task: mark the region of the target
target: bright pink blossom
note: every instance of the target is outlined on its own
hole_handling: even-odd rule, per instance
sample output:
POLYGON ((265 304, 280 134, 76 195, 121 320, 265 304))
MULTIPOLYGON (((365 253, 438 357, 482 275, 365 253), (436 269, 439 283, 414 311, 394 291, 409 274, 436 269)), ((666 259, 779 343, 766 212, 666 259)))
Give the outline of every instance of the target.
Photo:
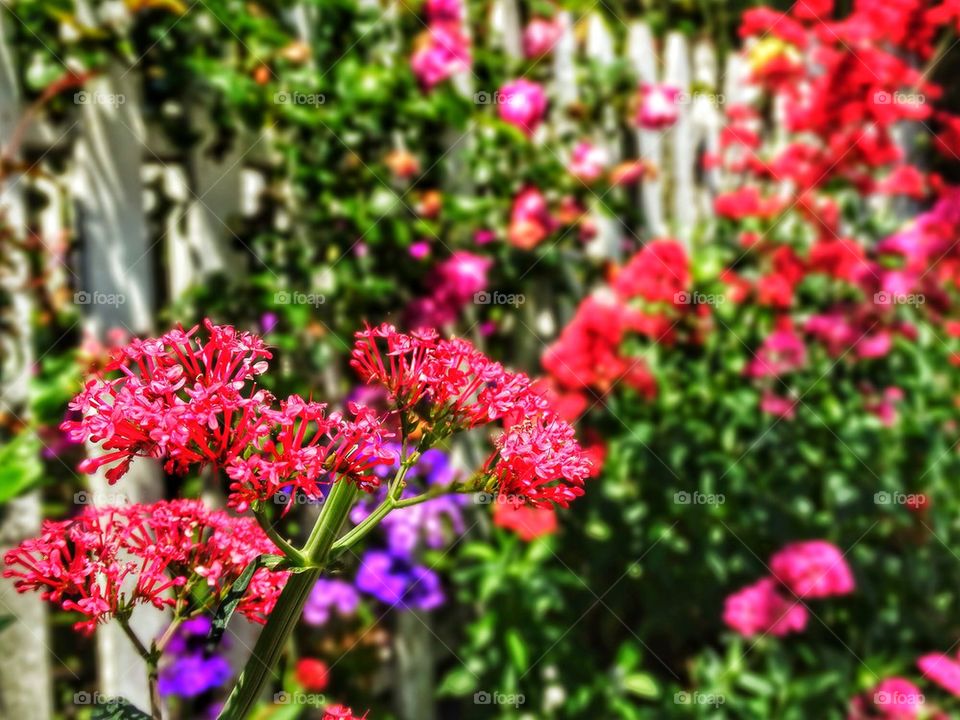
POLYGON ((543 118, 547 107, 547 98, 544 89, 537 83, 522 78, 505 85, 499 90, 498 112, 501 119, 517 127, 529 136, 533 135, 543 118))
POLYGON ((351 708, 342 705, 328 706, 324 712, 322 720, 367 720, 367 712, 362 716, 355 716, 351 708))
POLYGON ((609 163, 609 156, 604 149, 586 141, 581 141, 574 147, 569 168, 570 173, 584 182, 591 182, 599 178, 604 172, 606 167, 609 163))
POLYGON ((918 659, 917 663, 924 676, 936 683, 954 695, 960 697, 960 662, 950 656, 943 654, 932 653, 923 656, 918 659))
POLYGON ((820 539, 789 544, 772 556, 770 563, 770 567, 775 577, 800 598, 822 598, 847 594, 854 591, 855 583, 852 573, 841 552, 835 545, 820 539))
POLYGON ((784 597, 778 590, 776 580, 772 578, 764 578, 742 589, 726 598, 723 619, 727 625, 745 637, 750 637, 760 634, 771 634, 775 636, 783 636, 792 632, 799 632, 805 629, 808 617, 805 607, 800 603, 784 597))
POLYGON ((563 31, 562 22, 559 17, 553 19, 533 18, 523 30, 523 48, 525 57, 529 59, 540 57, 550 52, 560 37, 563 31))
POLYGON ((638 106, 635 121, 639 127, 649 130, 662 130, 671 126, 676 122, 679 116, 679 107, 677 102, 681 91, 678 88, 664 84, 645 84, 641 86, 638 106))
POLYGON ((422 87, 429 91, 438 84, 455 75, 469 70, 471 61, 469 38, 462 31, 458 23, 437 21, 431 24, 411 57, 411 69, 422 87))
MULTIPOLYGON (((40 590, 43 598, 84 616, 75 626, 88 632, 111 617, 126 614, 136 605, 149 604, 162 609, 205 596, 205 602, 215 606, 248 564, 260 555, 279 552, 253 519, 233 517, 222 511, 207 510, 200 500, 176 500, 116 507, 89 506, 76 518, 57 522, 45 520, 39 537, 28 539, 6 554, 4 577, 15 577, 18 591, 40 590)), ((263 623, 276 601, 289 573, 258 569, 237 609, 249 619, 263 623)))

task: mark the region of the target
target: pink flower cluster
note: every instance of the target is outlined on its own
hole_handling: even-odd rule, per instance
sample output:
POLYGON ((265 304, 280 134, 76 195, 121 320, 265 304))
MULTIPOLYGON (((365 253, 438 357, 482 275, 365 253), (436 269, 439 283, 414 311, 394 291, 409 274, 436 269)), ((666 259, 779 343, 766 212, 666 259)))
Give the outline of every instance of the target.
POLYGON ((66 421, 62 426, 74 439, 100 443, 110 453, 84 461, 79 468, 86 473, 106 464, 117 463, 105 473, 112 484, 128 471, 134 457, 143 456, 164 460, 167 472, 183 473, 209 464, 225 471, 232 481, 228 504, 242 512, 255 502, 268 500, 285 485, 315 498, 320 495, 319 483, 345 477, 368 489, 379 483, 373 466, 394 463, 394 454, 383 446, 392 435, 370 409, 352 404, 347 415, 339 412, 327 414, 325 405, 306 401, 295 395, 273 407, 274 396, 255 387, 253 379, 266 371, 270 354, 259 337, 205 321, 209 339, 202 342, 195 327, 189 331, 175 330, 155 340, 136 340, 117 351, 115 360, 105 368, 108 373, 119 372, 119 377, 96 376, 69 407, 84 414, 80 421, 66 421))
POLYGON ((438 328, 454 322, 465 306, 473 301, 475 294, 484 290, 488 286, 487 274, 493 261, 489 258, 465 251, 458 250, 435 266, 428 277, 428 284, 431 289, 430 294, 411 303, 407 310, 410 327, 431 327, 438 328))
POLYGON ((465 14, 461 0, 428 0, 425 6, 428 28, 418 39, 416 48, 411 58, 411 69, 423 88, 428 91, 454 75, 469 70, 471 64, 470 41, 464 30, 465 14))
POLYGON ((116 463, 106 471, 106 478, 113 484, 129 470, 132 461, 137 455, 166 460, 166 471, 183 473, 192 466, 226 465, 270 429, 264 413, 273 396, 255 387, 254 380, 267 369, 271 355, 259 337, 205 321, 209 339, 204 343, 195 337, 198 328, 174 330, 157 339, 135 340, 113 352, 113 358, 102 373, 88 380, 82 392, 69 405, 69 409, 83 414, 81 421, 66 420, 61 427, 73 441, 100 443, 110 453, 83 461, 79 470, 91 473, 101 466, 116 463), (107 374, 120 373, 111 379, 107 374))
POLYGON ((542 505, 551 502, 564 506, 583 493, 583 482, 590 472, 590 463, 574 436, 572 427, 552 412, 546 399, 536 391, 526 374, 509 372, 463 339, 440 339, 434 330, 420 330, 409 335, 400 333, 390 324, 358 332, 351 362, 364 381, 384 386, 401 412, 413 413, 428 426, 427 432, 442 437, 456 430, 473 428, 501 420, 507 429, 495 440, 495 447, 483 469, 502 494, 533 505, 542 505))
POLYGON ((769 563, 772 575, 731 595, 726 599, 723 617, 725 624, 747 638, 759 634, 769 634, 780 636, 805 629, 809 614, 802 601, 844 595, 853 592, 855 588, 854 578, 842 554, 837 547, 825 541, 815 540, 789 544, 774 555, 769 563), (782 592, 785 588, 796 600, 786 596, 782 592))
POLYGON ((680 95, 680 89, 666 84, 646 83, 641 86, 635 121, 638 126, 647 130, 663 130, 675 124, 679 116, 679 109, 678 102, 680 95))
MULTIPOLYGON (((281 402, 280 411, 267 410, 274 432, 258 441, 248 456, 234 459, 225 470, 231 479, 229 505, 242 513, 254 503, 268 499, 284 488, 291 488, 313 499, 322 495, 320 484, 329 482, 331 477, 344 476, 354 479, 363 490, 373 490, 379 483, 379 477, 372 472, 377 465, 393 465, 398 459, 385 442, 392 437, 372 408, 350 403, 351 418, 339 412, 326 414, 326 404, 307 401, 296 394, 281 402)), ((294 492, 291 492, 287 510, 292 505, 294 492)))
MULTIPOLYGON (((200 500, 176 500, 116 507, 87 507, 79 517, 62 521, 44 521, 40 536, 26 540, 5 555, 4 577, 17 578, 16 587, 19 592, 39 590, 43 598, 85 617, 74 626, 88 632, 111 617, 127 615, 138 604, 150 604, 158 608, 175 607, 181 611, 201 608, 188 605, 199 601, 207 609, 215 606, 250 562, 260 555, 279 552, 253 519, 233 517, 222 511, 207 510, 200 500)), ((289 574, 261 568, 255 574, 237 609, 249 619, 262 623, 272 609, 289 574)))

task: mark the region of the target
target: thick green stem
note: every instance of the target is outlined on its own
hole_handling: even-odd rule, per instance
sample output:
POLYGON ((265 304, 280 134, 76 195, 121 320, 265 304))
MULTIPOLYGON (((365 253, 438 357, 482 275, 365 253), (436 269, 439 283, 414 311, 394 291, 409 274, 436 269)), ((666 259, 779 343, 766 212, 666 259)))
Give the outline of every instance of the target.
POLYGON ((287 641, 298 621, 310 592, 328 560, 331 548, 347 517, 359 490, 352 483, 341 481, 334 484, 302 554, 310 565, 309 569, 291 575, 254 647, 253 652, 219 716, 219 720, 245 720, 250 714, 268 678, 274 672, 287 641))

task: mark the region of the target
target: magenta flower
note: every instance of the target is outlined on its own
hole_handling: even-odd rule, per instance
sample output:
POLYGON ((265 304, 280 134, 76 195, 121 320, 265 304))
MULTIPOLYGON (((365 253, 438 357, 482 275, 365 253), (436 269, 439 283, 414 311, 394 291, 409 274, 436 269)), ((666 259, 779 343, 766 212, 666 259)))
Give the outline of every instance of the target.
POLYGON ((604 172, 609 162, 609 156, 604 149, 586 141, 581 141, 574 148, 569 168, 570 173, 584 182, 591 182, 599 178, 604 172))
POLYGON ((783 636, 792 632, 799 632, 805 629, 808 617, 805 607, 800 603, 786 598, 779 592, 776 580, 768 577, 744 588, 726 598, 723 619, 727 625, 745 637, 750 637, 760 634, 770 634, 776 636, 783 636))
POLYGON ((823 598, 851 593, 855 588, 855 582, 851 571, 839 549, 830 543, 821 540, 792 543, 784 547, 771 558, 770 567, 777 579, 798 596, 804 598, 823 598))
POLYGON ((441 22, 461 23, 464 19, 464 8, 462 0, 426 0, 424 7, 428 22, 432 23, 441 22))
POLYGON ((885 720, 912 720, 919 717, 925 701, 924 696, 918 687, 908 680, 898 677, 892 677, 883 680, 873 688, 868 699, 874 711, 878 713, 885 720))
POLYGON ((421 86, 428 91, 440 83, 456 74, 469 70, 471 60, 469 39, 464 35, 457 24, 446 22, 437 22, 432 24, 424 35, 424 39, 411 57, 411 68, 421 86))
POLYGON ((784 328, 775 331, 766 338, 756 354, 755 358, 748 364, 745 372, 748 376, 756 378, 771 377, 777 377, 800 368, 806 363, 806 348, 804 342, 792 329, 784 328))
POLYGON ((525 79, 519 79, 503 86, 499 92, 498 112, 501 119, 517 127, 529 136, 532 136, 543 119, 547 106, 547 100, 545 92, 540 85, 525 79))
POLYGON ((664 84, 642 84, 640 92, 640 96, 635 121, 639 127, 649 130, 661 130, 671 126, 678 120, 679 112, 677 101, 681 91, 678 88, 664 84))
POLYGON ((563 32, 563 25, 559 18, 551 19, 533 18, 524 29, 522 41, 525 58, 531 59, 543 56, 551 51, 563 32))
POLYGON ((924 676, 941 686, 954 695, 960 697, 960 662, 944 654, 933 653, 925 655, 919 658, 917 663, 924 676))

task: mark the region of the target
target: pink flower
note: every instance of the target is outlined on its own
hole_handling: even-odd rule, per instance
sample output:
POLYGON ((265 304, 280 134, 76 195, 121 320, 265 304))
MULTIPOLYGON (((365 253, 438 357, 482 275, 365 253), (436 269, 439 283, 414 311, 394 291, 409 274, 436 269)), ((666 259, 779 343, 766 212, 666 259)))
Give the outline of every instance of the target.
POLYGON ((461 23, 464 18, 464 8, 462 0, 425 0, 424 9, 429 23, 442 22, 461 23))
MULTIPOLYGON (((45 521, 39 537, 28 539, 6 554, 4 577, 15 577, 17 591, 40 590, 42 598, 85 617, 74 626, 88 632, 115 615, 129 613, 136 605, 149 604, 159 608, 188 605, 192 596, 185 588, 207 586, 210 604, 216 605, 250 562, 260 555, 279 552, 253 519, 234 517, 222 511, 208 510, 200 500, 176 500, 116 507, 88 507, 76 518, 59 522, 45 521)), ((263 623, 275 603, 289 573, 258 569, 237 609, 249 619, 263 623)))
POLYGON ((676 122, 679 116, 677 101, 680 92, 678 88, 663 84, 642 84, 640 93, 639 103, 635 120, 636 124, 643 129, 652 130, 661 130, 671 126, 676 122))
POLYGON ((252 451, 244 457, 234 459, 226 469, 231 481, 228 505, 241 513, 254 504, 268 501, 284 487, 291 488, 287 510, 291 507, 297 491, 312 499, 322 497, 321 485, 328 484, 341 477, 354 481, 364 490, 373 490, 380 482, 373 470, 380 465, 391 465, 397 461, 396 455, 385 442, 393 436, 372 409, 350 403, 348 410, 354 417, 350 419, 338 412, 326 414, 326 404, 305 401, 301 396, 293 395, 281 403, 281 411, 270 411, 269 415, 273 423, 271 434, 253 446, 252 451))
POLYGON ((461 250, 455 252, 437 266, 432 284, 435 289, 435 295, 439 295, 461 305, 471 300, 476 293, 485 289, 488 284, 487 274, 493 263, 492 259, 461 250))
POLYGON ((543 118, 547 107, 547 100, 545 92, 540 85, 525 79, 519 79, 503 86, 499 92, 498 112, 501 119, 517 127, 529 136, 533 135, 543 118))
POLYGON ((197 334, 198 327, 174 330, 156 339, 136 340, 114 352, 114 358, 102 374, 88 380, 82 392, 69 404, 69 409, 83 414, 81 421, 66 420, 61 426, 71 440, 98 443, 109 453, 80 463, 80 472, 93 472, 102 465, 114 464, 105 474, 112 484, 126 473, 135 457, 142 456, 165 460, 166 471, 180 473, 210 464, 221 468, 270 429, 265 413, 273 396, 256 388, 254 380, 267 369, 271 354, 259 337, 224 326, 215 326, 209 320, 204 323, 210 338, 203 342, 197 334))
POLYGON ((912 720, 919 717, 925 701, 924 696, 918 687, 908 680, 898 677, 883 679, 871 692, 869 699, 875 711, 880 713, 883 720, 912 720))
POLYGON ((566 508, 572 500, 584 493, 583 482, 590 474, 591 464, 576 441, 573 428, 565 421, 548 412, 521 420, 495 440, 495 450, 487 459, 484 470, 497 480, 501 497, 515 505, 527 504, 547 508, 551 502, 566 508))
POLYGON ((947 655, 934 653, 925 655, 919 658, 917 663, 924 676, 941 686, 954 695, 960 697, 960 663, 947 655))
POLYGON ((776 581, 772 578, 764 578, 742 589, 726 598, 723 619, 727 625, 745 637, 750 637, 760 634, 771 634, 775 636, 783 636, 792 632, 799 632, 805 629, 808 618, 807 611, 801 603, 790 601, 778 592, 776 581))
POLYGON ((411 244, 408 249, 410 255, 415 259, 423 259, 430 254, 430 244, 426 241, 418 241, 411 244))
POLYGON ((517 194, 512 204, 508 237, 510 244, 523 249, 531 249, 540 243, 550 233, 554 226, 554 222, 550 214, 546 199, 540 190, 534 187, 526 187, 517 194))
POLYGON ((855 588, 854 578, 840 550, 829 542, 817 540, 790 543, 771 558, 770 567, 775 577, 799 597, 806 598, 823 598, 851 593, 855 588))
POLYGON ((884 389, 883 393, 878 398, 875 393, 865 393, 864 407, 867 411, 879 418, 882 424, 887 427, 891 427, 896 422, 897 416, 896 404, 903 400, 904 394, 901 388, 895 386, 891 386, 884 389))
POLYGON ((469 69, 471 60, 469 39, 465 36, 456 24, 436 22, 431 25, 411 57, 411 67, 421 86, 428 91, 444 80, 469 69))
POLYGON ((779 377, 804 366, 806 362, 806 347, 803 341, 792 329, 784 328, 775 331, 766 338, 757 352, 756 357, 748 364, 745 372, 748 376, 756 378, 771 377, 779 377))
POLYGON ((551 51, 563 32, 563 25, 559 18, 554 19, 534 18, 526 26, 523 33, 523 48, 525 57, 529 59, 543 56, 551 51))
POLYGON ((351 708, 342 705, 328 706, 324 712, 322 720, 367 720, 367 712, 362 716, 355 716, 351 708))
POLYGON ((526 374, 509 372, 462 339, 440 339, 435 331, 423 330, 407 335, 398 332, 392 325, 380 325, 357 333, 351 363, 364 381, 383 385, 401 412, 414 413, 429 424, 435 437, 441 437, 457 429, 471 428, 501 420, 508 428, 495 440, 495 448, 484 464, 483 472, 492 488, 522 504, 544 506, 551 502, 565 506, 583 492, 582 485, 590 470, 590 462, 575 438, 573 428, 550 410, 546 399, 535 390, 526 374))
POLYGON ((768 390, 765 390, 762 396, 760 406, 761 411, 787 420, 791 420, 795 417, 796 401, 788 397, 779 396, 768 390))
POLYGON ((572 175, 586 182, 594 181, 602 175, 609 162, 609 156, 605 150, 586 141, 581 141, 574 148, 569 170, 572 175))

